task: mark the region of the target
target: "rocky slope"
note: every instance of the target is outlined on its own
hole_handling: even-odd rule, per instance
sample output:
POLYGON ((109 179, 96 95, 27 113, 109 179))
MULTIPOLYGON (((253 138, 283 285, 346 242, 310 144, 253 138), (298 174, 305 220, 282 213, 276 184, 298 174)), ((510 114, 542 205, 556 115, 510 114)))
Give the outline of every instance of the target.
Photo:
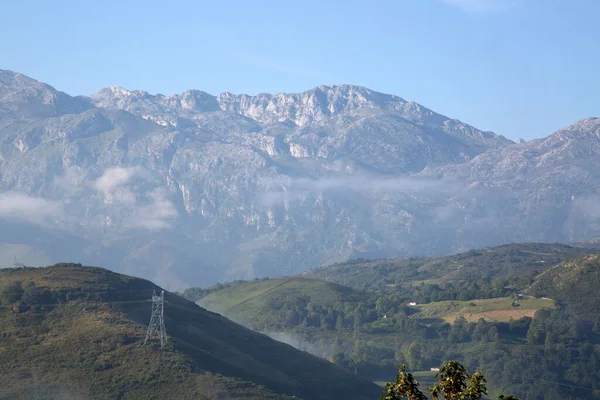
POLYGON ((487 148, 504 146, 513 143, 490 132, 482 132, 458 121, 442 116, 415 103, 408 102, 398 97, 375 92, 363 87, 342 85, 338 86, 321 86, 302 93, 248 96, 225 93, 215 97, 201 91, 191 90, 173 96, 151 95, 142 91, 131 91, 117 87, 104 89, 90 97, 91 102, 99 107, 124 110, 167 127, 171 127, 216 139, 231 141, 260 150, 275 159, 288 156, 329 161, 348 158, 382 172, 394 173, 419 171, 429 163, 443 163, 468 160, 487 148))
POLYGON ((521 145, 438 114, 418 104, 356 86, 321 86, 302 93, 251 96, 226 93, 216 96, 193 90, 169 97, 112 87, 88 97, 71 97, 37 81, 9 71, 0 71, 0 225, 11 229, 19 239, 4 239, 0 252, 9 264, 17 254, 25 263, 43 259, 57 261, 67 254, 82 262, 107 265, 156 280, 172 288, 210 284, 218 280, 281 275, 358 256, 383 257, 450 253, 461 249, 524 240, 568 241, 597 236, 600 229, 592 218, 582 219, 580 211, 596 194, 593 178, 598 171, 595 156, 593 121, 581 122, 581 134, 544 148, 538 140, 521 145), (545 179, 561 179, 579 191, 565 195, 558 186, 550 190, 545 179), (536 171, 530 169, 553 153, 555 158, 536 171), (582 158, 570 168, 568 159, 582 158))
POLYGON ((464 231, 469 230, 474 218, 480 218, 484 224, 491 223, 497 226, 499 232, 511 232, 510 241, 525 241, 533 238, 546 241, 576 241, 598 236, 600 212, 599 182, 600 174, 600 118, 590 118, 578 122, 546 138, 531 141, 504 149, 486 152, 463 164, 426 168, 420 176, 446 180, 464 182, 469 186, 464 193, 450 200, 468 220, 458 228, 464 231))

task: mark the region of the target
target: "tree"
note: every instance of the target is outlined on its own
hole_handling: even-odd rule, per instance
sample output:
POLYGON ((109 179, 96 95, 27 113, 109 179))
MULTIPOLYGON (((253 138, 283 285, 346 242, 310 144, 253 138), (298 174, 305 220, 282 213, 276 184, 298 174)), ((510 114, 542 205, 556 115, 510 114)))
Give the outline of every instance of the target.
POLYGON ((418 389, 419 383, 413 379, 412 374, 406 372, 404 364, 403 365, 398 366, 398 374, 394 382, 387 383, 384 391, 381 396, 381 400, 400 400, 404 399, 411 400, 427 400, 424 394, 418 389))
MULTIPOLYGON (((477 372, 470 374, 459 362, 451 361, 443 365, 439 373, 435 376, 439 377, 439 383, 429 388, 434 399, 439 400, 481 400, 483 395, 487 394, 486 381, 483 375, 477 372)), ((387 383, 384 391, 381 396, 381 400, 427 400, 427 398, 419 389, 419 384, 409 372, 407 374, 405 365, 400 365, 394 382, 387 383)), ((500 395, 499 400, 518 400, 517 397, 500 395)))
POLYGON ((437 376, 439 376, 439 383, 430 388, 434 399, 439 399, 439 395, 443 394, 443 399, 480 400, 484 394, 487 394, 486 381, 482 374, 477 372, 472 375, 468 374, 466 370, 459 362, 451 361, 442 366, 437 376))

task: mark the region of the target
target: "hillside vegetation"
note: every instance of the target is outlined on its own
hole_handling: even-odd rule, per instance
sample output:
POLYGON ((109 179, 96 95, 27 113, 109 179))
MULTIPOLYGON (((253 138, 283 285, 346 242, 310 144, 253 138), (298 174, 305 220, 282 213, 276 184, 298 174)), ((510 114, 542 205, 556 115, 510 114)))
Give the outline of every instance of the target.
POLYGON ((533 295, 551 297, 558 300, 567 310, 581 318, 591 321, 600 321, 600 255, 596 254, 572 260, 569 260, 559 264, 539 275, 532 286, 527 291, 533 295))
POLYGON ((325 310, 334 308, 340 304, 344 304, 346 308, 350 304, 356 305, 367 300, 375 301, 375 297, 355 290, 332 283, 311 279, 293 277, 289 278, 271 279, 240 283, 211 293, 199 301, 200 305, 212 311, 226 315, 232 319, 254 327, 273 326, 280 317, 287 313, 287 319, 292 320, 296 318, 299 325, 304 319, 303 314, 312 312, 316 317, 320 318, 313 305, 325 310), (288 305, 292 303, 298 305, 293 309, 288 309, 288 305), (277 316, 272 312, 277 311, 277 316))
POLYGON ((142 345, 151 309, 148 299, 158 287, 147 281, 113 273, 103 269, 71 264, 63 264, 45 268, 25 268, 0 270, 0 399, 69 398, 103 399, 110 398, 143 399, 163 398, 194 399, 240 398, 249 399, 281 399, 290 398, 319 399, 372 399, 379 393, 376 386, 329 363, 242 327, 216 314, 207 311, 176 295, 165 291, 165 299, 168 303, 165 313, 166 325, 169 341, 168 347, 161 351, 155 340, 148 346, 142 345))
POLYGON ((223 284, 217 288, 191 289, 184 293, 213 311, 219 312, 245 325, 353 370, 358 374, 376 381, 388 381, 397 364, 403 363, 426 381, 431 381, 430 369, 450 360, 458 360, 471 369, 477 369, 490 377, 491 393, 510 392, 522 399, 600 399, 600 325, 597 300, 599 255, 589 255, 587 250, 561 245, 526 244, 505 246, 432 259, 389 260, 365 261, 322 268, 298 277, 223 284), (353 289, 336 284, 352 278, 353 289), (579 254, 585 256, 566 261, 562 258, 579 254), (308 279, 315 276, 327 277, 328 281, 308 279), (397 280, 399 276, 409 277, 406 281, 397 280), (371 290, 356 290, 360 286, 371 290))
POLYGON ((372 291, 389 291, 398 286, 403 287, 403 291, 412 291, 411 287, 425 284, 442 286, 452 284, 454 290, 445 293, 455 292, 457 296, 476 298, 476 294, 468 293, 474 289, 463 284, 477 282, 479 286, 475 291, 491 293, 496 296, 500 293, 494 293, 495 287, 502 285, 517 289, 527 286, 534 276, 564 260, 582 256, 597 251, 589 248, 575 247, 561 244, 525 243, 523 244, 512 244, 469 251, 464 253, 448 256, 369 260, 360 259, 319 268, 303 273, 303 276, 334 282, 353 288, 372 291))

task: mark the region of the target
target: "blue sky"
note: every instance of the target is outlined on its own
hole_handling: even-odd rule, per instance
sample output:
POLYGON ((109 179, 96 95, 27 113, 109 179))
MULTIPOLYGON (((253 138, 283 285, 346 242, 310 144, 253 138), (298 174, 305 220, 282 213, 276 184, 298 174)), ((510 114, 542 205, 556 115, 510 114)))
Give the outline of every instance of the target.
POLYGON ((600 116, 600 28, 598 24, 600 0, 464 0, 226 1, 156 1, 4 0, 2 6, 3 22, 0 26, 0 68, 24 73, 73 95, 94 93, 103 87, 116 85, 170 95, 193 87, 215 94, 225 91, 245 93, 302 91, 321 84, 351 83, 398 95, 485 130, 492 130, 513 139, 542 137, 585 117, 600 116))

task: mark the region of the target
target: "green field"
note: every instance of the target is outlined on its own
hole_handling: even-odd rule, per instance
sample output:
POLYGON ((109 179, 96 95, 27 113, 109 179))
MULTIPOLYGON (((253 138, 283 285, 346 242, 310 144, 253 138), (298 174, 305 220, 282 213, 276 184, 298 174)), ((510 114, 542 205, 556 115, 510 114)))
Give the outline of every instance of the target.
POLYGON ((198 303, 209 310, 233 317, 244 314, 260 318, 262 313, 269 311, 264 309, 269 298, 287 296, 287 297, 304 296, 323 306, 332 306, 338 302, 351 300, 359 295, 354 290, 328 282, 306 278, 293 277, 249 282, 214 292, 201 299, 198 303))
POLYGON ((489 322, 494 321, 501 322, 505 322, 511 319, 517 320, 523 317, 533 317, 536 311, 542 308, 557 308, 555 300, 540 298, 525 298, 521 300, 519 306, 513 306, 513 297, 502 297, 504 298, 484 299, 465 301, 443 301, 420 305, 413 307, 417 312, 412 317, 422 320, 442 320, 446 322, 453 323, 459 315, 463 315, 468 322, 475 322, 482 318, 489 322))

